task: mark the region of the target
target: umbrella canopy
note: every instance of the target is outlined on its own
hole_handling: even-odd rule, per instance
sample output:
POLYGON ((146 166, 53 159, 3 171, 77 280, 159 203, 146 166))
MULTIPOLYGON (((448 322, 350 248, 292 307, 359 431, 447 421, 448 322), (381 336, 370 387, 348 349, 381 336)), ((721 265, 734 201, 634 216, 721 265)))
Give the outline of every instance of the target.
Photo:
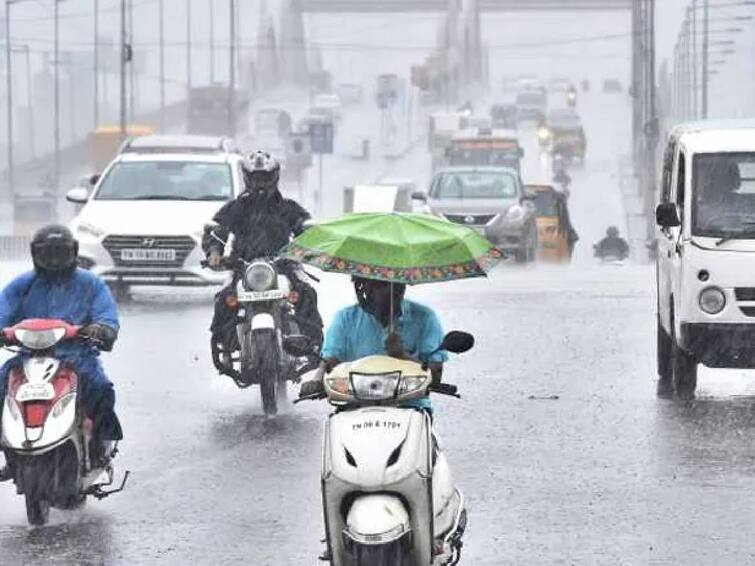
POLYGON ((282 252, 283 257, 315 266, 323 270, 397 283, 416 284, 485 276, 490 269, 504 257, 501 251, 474 230, 430 215, 401 213, 361 213, 347 215, 315 225, 296 238, 282 252))

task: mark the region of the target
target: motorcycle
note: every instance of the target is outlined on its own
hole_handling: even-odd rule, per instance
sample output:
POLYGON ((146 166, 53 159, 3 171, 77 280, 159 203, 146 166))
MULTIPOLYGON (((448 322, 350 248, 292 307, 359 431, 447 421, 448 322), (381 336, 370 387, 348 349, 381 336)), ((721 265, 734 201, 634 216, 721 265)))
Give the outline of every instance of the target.
MULTIPOLYGON (((458 564, 467 520, 464 497, 454 485, 448 464, 433 430, 431 417, 427 412, 404 406, 407 401, 423 397, 430 392, 459 397, 456 386, 448 384, 433 384, 426 364, 383 356, 370 356, 334 368, 324 379, 324 393, 305 397, 298 400, 327 398, 336 409, 325 422, 321 482, 328 559, 333 566, 449 566, 458 564)), ((473 348, 474 339, 470 334, 451 331, 438 349, 461 353, 473 348)), ((294 353, 307 351, 307 338, 292 337, 285 342, 285 347, 294 353)))
POLYGON ((117 452, 116 442, 109 446, 102 464, 92 461, 92 419, 84 413, 79 397, 79 377, 71 367, 55 357, 54 347, 64 341, 83 340, 97 348, 96 342, 81 334, 80 328, 61 320, 47 319, 28 319, 2 331, 7 345, 17 346, 23 357, 23 366, 10 370, 2 415, 2 434, 0 441, 18 494, 25 496, 27 519, 32 526, 47 524, 50 507, 68 510, 82 507, 88 495, 100 499, 123 490, 129 475, 126 470, 120 487, 108 490, 115 480, 112 459, 117 452))
POLYGON ((286 381, 299 382, 300 376, 316 367, 307 356, 290 356, 282 347, 283 339, 289 335, 298 335, 300 331, 294 317, 294 306, 299 299, 298 294, 292 290, 288 278, 279 271, 279 259, 259 258, 248 262, 238 258, 223 258, 220 269, 231 269, 234 273, 233 292, 225 296, 225 306, 235 313, 236 324, 235 333, 239 349, 232 353, 224 351, 213 340, 212 349, 213 363, 219 372, 232 378, 238 388, 247 388, 253 385, 260 385, 263 408, 266 415, 276 415, 279 404, 286 402, 286 381))
POLYGON ((601 265, 614 266, 625 266, 628 260, 627 256, 620 254, 616 252, 610 252, 602 254, 599 253, 599 248, 597 244, 593 245, 594 252, 594 256, 597 258, 601 265))

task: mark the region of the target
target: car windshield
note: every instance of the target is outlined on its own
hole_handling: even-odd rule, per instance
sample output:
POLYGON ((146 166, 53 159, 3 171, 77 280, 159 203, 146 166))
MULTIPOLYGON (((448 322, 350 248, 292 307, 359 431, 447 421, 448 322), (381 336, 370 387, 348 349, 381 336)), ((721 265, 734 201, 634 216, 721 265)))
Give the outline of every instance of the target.
POLYGON ((515 198, 518 193, 518 183, 515 174, 504 171, 465 171, 463 172, 449 172, 441 174, 434 185, 432 197, 440 199, 506 199, 515 198))
POLYGON ((554 193, 549 191, 538 191, 534 193, 534 202, 537 216, 544 217, 553 217, 559 215, 558 208, 558 200, 554 193))
POLYGON ((94 200, 178 200, 201 201, 224 201, 233 197, 230 165, 223 163, 172 161, 142 161, 138 162, 119 162, 112 167, 102 182, 94 200))
POLYGON ((697 154, 693 160, 693 179, 692 230, 694 235, 723 238, 755 238, 755 153, 731 153, 697 154))

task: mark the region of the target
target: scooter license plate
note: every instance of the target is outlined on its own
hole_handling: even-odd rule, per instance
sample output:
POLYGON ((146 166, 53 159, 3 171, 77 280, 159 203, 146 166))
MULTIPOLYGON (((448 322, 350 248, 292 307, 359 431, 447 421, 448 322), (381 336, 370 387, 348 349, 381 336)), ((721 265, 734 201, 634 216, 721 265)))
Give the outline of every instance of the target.
POLYGON ((16 395, 16 400, 19 402, 23 402, 49 400, 53 399, 55 395, 55 391, 53 385, 49 383, 27 383, 18 388, 16 395))
POLYGON ((286 293, 280 290, 271 290, 259 292, 250 291, 238 292, 238 302, 254 302, 276 300, 282 299, 286 297, 286 293))

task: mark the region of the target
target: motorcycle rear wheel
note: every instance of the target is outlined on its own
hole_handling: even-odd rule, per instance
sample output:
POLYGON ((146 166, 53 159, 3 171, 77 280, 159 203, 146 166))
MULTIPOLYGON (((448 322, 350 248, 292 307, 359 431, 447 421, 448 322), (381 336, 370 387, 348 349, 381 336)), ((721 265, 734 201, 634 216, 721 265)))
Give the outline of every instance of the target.
POLYGON ((276 415, 278 409, 277 405, 280 383, 279 355, 276 337, 274 331, 256 331, 252 337, 257 364, 264 414, 269 415, 276 415))

